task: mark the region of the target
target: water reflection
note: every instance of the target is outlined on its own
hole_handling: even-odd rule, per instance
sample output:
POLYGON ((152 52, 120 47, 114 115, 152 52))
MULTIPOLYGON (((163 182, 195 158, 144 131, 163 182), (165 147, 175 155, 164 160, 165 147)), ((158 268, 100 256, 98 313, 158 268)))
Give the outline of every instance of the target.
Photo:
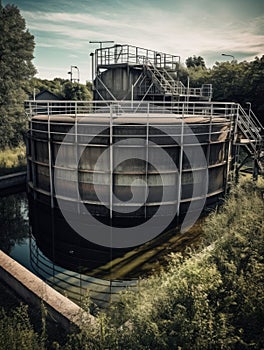
POLYGON ((128 250, 119 250, 98 246, 86 240, 76 233, 68 224, 58 209, 53 209, 49 206, 33 199, 29 194, 29 216, 31 229, 30 252, 30 258, 32 267, 36 273, 50 284, 76 302, 81 303, 84 296, 89 292, 92 301, 100 306, 105 307, 109 302, 118 298, 117 292, 127 287, 137 288, 137 278, 132 278, 124 267, 127 262, 128 250))
POLYGON ((20 245, 25 243, 29 236, 28 210, 27 197, 25 193, 19 193, 6 196, 0 197, 0 249, 4 251, 5 253, 10 254, 15 245, 20 245))
POLYGON ((201 231, 197 225, 190 231, 183 235, 174 230, 168 232, 141 246, 129 249, 114 249, 98 246, 86 240, 74 232, 61 215, 59 211, 28 196, 23 193, 0 198, 0 248, 32 271, 55 288, 76 302, 81 303, 88 290, 91 298, 97 305, 104 307, 111 301, 118 298, 117 292, 127 287, 137 288, 138 277, 147 275, 159 268, 170 252, 183 250, 186 246, 199 238, 201 231))

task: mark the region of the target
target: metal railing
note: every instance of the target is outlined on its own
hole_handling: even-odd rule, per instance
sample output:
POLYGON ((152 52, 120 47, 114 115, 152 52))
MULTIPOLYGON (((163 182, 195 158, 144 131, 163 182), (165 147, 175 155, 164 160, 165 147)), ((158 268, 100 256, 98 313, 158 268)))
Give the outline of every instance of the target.
POLYGON ((160 68, 156 66, 148 60, 145 64, 146 71, 150 73, 151 77, 161 88, 165 94, 169 94, 175 96, 190 96, 202 98, 200 97, 206 97, 210 99, 212 95, 212 85, 210 84, 203 85, 201 88, 194 88, 186 87, 181 81, 174 79, 172 75, 168 71, 166 68, 160 68))
POLYGON ((173 55, 157 51, 142 48, 129 45, 115 45, 111 47, 101 48, 96 50, 95 53, 96 60, 95 63, 97 67, 110 65, 117 64, 125 64, 144 65, 148 61, 155 65, 155 66, 162 67, 173 70, 177 70, 176 69, 180 61, 180 57, 173 55))
POLYGON ((243 108, 238 103, 237 121, 236 126, 238 130, 242 133, 244 137, 247 142, 246 146, 249 152, 253 155, 257 156, 259 151, 261 151, 261 149, 263 141, 263 134, 264 129, 262 125, 256 117, 254 113, 247 114, 243 108))
MULTIPOLYGON (((151 118, 153 120, 158 119, 162 124, 162 118, 198 118, 196 117, 224 118, 225 120, 234 122, 234 133, 235 135, 234 142, 239 142, 239 131, 248 142, 248 149, 250 149, 252 154, 259 152, 261 145, 263 145, 263 137, 264 131, 263 127, 256 117, 253 112, 247 114, 240 104, 229 102, 191 101, 162 102, 130 101, 62 101, 40 101, 30 100, 25 102, 25 111, 30 120, 35 116, 39 115, 48 116, 56 115, 56 118, 65 117, 72 119, 88 117, 92 117, 99 122, 103 119, 110 122, 119 118, 127 119, 128 123, 134 122, 139 118, 151 118)), ((44 116, 43 122, 46 122, 44 116)))
POLYGON ((56 115, 58 119, 60 116, 63 117, 75 118, 90 117, 98 118, 98 122, 102 116, 103 118, 120 117, 129 119, 133 116, 133 119, 150 116, 153 118, 162 118, 162 116, 169 118, 188 118, 202 116, 206 117, 210 116, 215 117, 221 117, 229 119, 237 116, 240 105, 235 103, 199 101, 154 102, 138 101, 117 101, 115 100, 103 101, 41 101, 28 100, 25 104, 25 110, 27 115, 30 119, 37 115, 56 115))
POLYGON ((180 82, 172 78, 165 68, 161 69, 163 70, 157 68, 152 62, 148 61, 146 61, 145 66, 146 70, 150 73, 152 80, 157 83, 160 88, 161 86, 161 88, 165 94, 178 95, 179 95, 181 91, 185 88, 183 84, 180 82))

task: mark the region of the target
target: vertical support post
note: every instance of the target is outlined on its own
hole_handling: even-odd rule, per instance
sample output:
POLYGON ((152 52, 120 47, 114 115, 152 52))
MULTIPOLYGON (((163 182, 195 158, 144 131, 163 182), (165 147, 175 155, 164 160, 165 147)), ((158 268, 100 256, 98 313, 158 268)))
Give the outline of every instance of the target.
POLYGON ((181 122, 181 127, 180 146, 180 150, 179 163, 178 178, 178 182, 177 201, 177 215, 179 219, 180 211, 181 197, 182 191, 181 186, 182 188, 182 178, 183 160, 183 156, 184 138, 184 117, 182 117, 181 122))
MULTIPOLYGON (((31 163, 32 177, 33 189, 33 193, 34 201, 36 198, 36 188, 37 184, 36 177, 36 162, 35 164, 36 159, 36 155, 35 144, 33 138, 33 125, 32 121, 33 113, 32 107, 31 106, 30 108, 30 134, 31 152, 31 163)), ((30 101, 30 107, 31 105, 31 103, 30 101)))
MULTIPOLYGON (((149 152, 149 112, 147 115, 146 132, 146 140, 145 144, 146 150, 145 170, 145 210, 144 214, 145 216, 145 220, 147 217, 147 202, 148 184, 148 170, 149 152)), ((149 107, 149 102, 148 105, 149 107)))
MULTIPOLYGON (((230 116, 229 132, 228 147, 227 152, 229 152, 225 156, 227 159, 226 177, 225 190, 225 194, 227 194, 228 188, 228 183, 230 179, 230 166, 232 159, 232 151, 233 137, 234 119, 233 121, 234 116, 232 113, 230 116)), ((226 150, 225 151, 226 153, 226 150)))
POLYGON ((50 118, 50 108, 49 101, 47 105, 48 117, 48 148, 49 166, 49 173, 50 191, 50 197, 51 209, 55 208, 54 207, 54 200, 53 181, 53 171, 52 156, 51 141, 51 137, 50 118))
POLYGON ((131 87, 131 107, 133 111, 134 94, 134 84, 132 84, 131 87))
POLYGON ((187 79, 187 99, 186 100, 188 105, 189 101, 189 97, 190 91, 189 92, 190 88, 190 78, 188 74, 187 79))
POLYGON ((208 143, 206 152, 206 156, 207 168, 209 174, 210 169, 209 171, 210 159, 211 150, 212 134, 212 127, 213 113, 213 109, 211 105, 211 110, 210 121, 208 133, 208 143))
MULTIPOLYGON (((52 240, 51 244, 52 246, 52 259, 54 262, 55 256, 55 248, 54 244, 55 240, 55 234, 54 213, 54 188, 53 184, 54 172, 52 161, 51 135, 50 118, 50 106, 48 101, 47 105, 48 121, 48 148, 49 168, 49 172, 50 192, 50 199, 51 209, 50 207, 51 213, 51 226, 52 240)), ((55 276, 55 272, 54 263, 52 263, 52 274, 53 282, 54 284, 55 276)))
POLYGON ((76 156, 75 163, 77 168, 75 169, 76 173, 76 182, 77 198, 74 200, 77 200, 77 211, 79 215, 80 213, 80 202, 79 183, 79 158, 78 139, 78 127, 77 108, 77 101, 75 101, 75 126, 74 130, 75 130, 74 138, 75 156, 76 156))
POLYGON ((148 101, 147 106, 147 120, 149 117, 150 108, 150 104, 148 101))
POLYGON ((110 218, 112 221, 113 213, 113 107, 114 107, 112 103, 110 106, 110 123, 109 137, 110 135, 109 142, 110 151, 109 154, 109 165, 110 170, 109 179, 109 196, 110 214, 110 218))

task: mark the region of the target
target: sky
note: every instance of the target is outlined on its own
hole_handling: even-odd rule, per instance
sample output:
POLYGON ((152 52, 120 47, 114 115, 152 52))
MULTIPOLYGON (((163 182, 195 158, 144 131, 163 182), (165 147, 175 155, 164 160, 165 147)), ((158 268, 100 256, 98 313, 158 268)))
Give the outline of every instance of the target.
MULTIPOLYGON (((186 58, 194 55, 204 57, 207 67, 211 67, 216 61, 221 62, 232 58, 220 55, 223 53, 232 55, 239 61, 252 61, 256 56, 261 57, 264 53, 264 0, 258 0, 54 0, 2 0, 3 5, 10 3, 16 5, 25 19, 30 33, 34 35, 36 44, 33 62, 38 72, 37 77, 44 79, 53 79, 57 77, 68 79, 71 65, 79 67, 81 83, 91 80, 91 64, 90 53, 100 46, 96 44, 90 44, 89 41, 113 40, 115 44, 127 44, 181 56, 181 62, 185 62, 186 58)), ((73 78, 77 78, 77 70, 73 68, 73 78)))

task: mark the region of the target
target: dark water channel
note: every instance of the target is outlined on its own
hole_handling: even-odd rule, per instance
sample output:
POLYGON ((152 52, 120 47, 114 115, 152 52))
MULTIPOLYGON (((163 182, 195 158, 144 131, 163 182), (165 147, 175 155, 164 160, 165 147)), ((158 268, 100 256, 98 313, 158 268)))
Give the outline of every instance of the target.
POLYGON ((22 193, 13 194, 2 197, 0 197, 0 249, 20 263, 27 268, 31 270, 29 248, 29 225, 28 206, 28 202, 27 197, 25 192, 20 192, 22 193))
POLYGON ((96 246, 81 239, 78 235, 71 231, 63 219, 58 213, 54 214, 47 206, 39 206, 26 195, 25 191, 0 197, 0 249, 65 295, 80 304, 88 293, 95 304, 104 308, 111 300, 117 300, 119 291, 129 287, 134 289, 138 289, 138 278, 147 275, 160 268, 170 252, 183 250, 186 246, 199 240, 201 230, 199 224, 182 236, 174 230, 142 246, 120 252, 96 246))
MULTIPOLYGON (((94 272, 90 275, 86 273, 90 271, 88 267, 84 270, 80 271, 79 261, 75 259, 71 259, 72 250, 67 246, 69 256, 60 256, 61 252, 59 246, 65 242, 53 242, 52 237, 51 226, 54 226, 54 220, 49 212, 39 211, 40 207, 36 209, 34 202, 30 208, 28 196, 26 192, 7 195, 0 198, 0 249, 31 271, 47 282, 62 293, 78 303, 81 303, 88 290, 91 298, 94 302, 100 306, 105 306, 108 302, 116 297, 118 292, 128 286, 136 287, 137 283, 137 279, 122 279, 100 278, 102 274, 94 272), (54 264, 58 259, 62 265, 54 264), (48 252, 45 256, 42 251, 48 252), (50 257, 50 251, 54 252, 50 257), (50 241, 45 242, 45 238, 50 241), (41 249, 37 246, 41 245, 41 249)), ((59 231, 65 236, 63 228, 59 231)), ((94 253, 98 258, 98 252, 94 253)), ((80 245, 79 250, 83 249, 80 245)))

